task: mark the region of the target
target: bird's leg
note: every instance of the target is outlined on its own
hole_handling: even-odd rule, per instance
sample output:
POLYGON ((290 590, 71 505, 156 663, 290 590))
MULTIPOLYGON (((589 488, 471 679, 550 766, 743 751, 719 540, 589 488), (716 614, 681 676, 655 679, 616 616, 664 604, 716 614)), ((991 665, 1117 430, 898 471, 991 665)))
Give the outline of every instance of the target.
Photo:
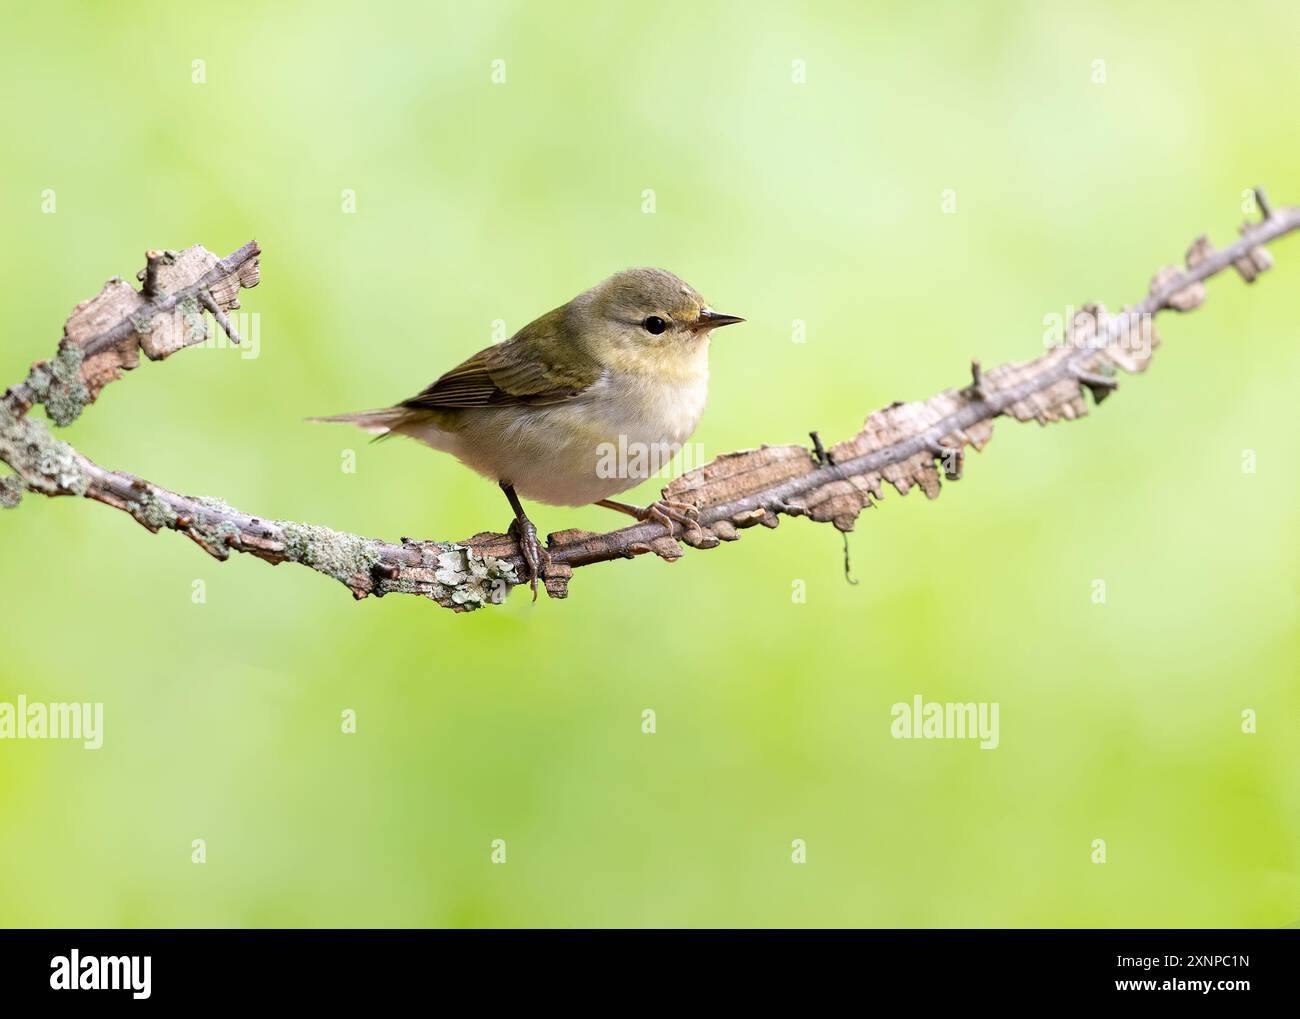
POLYGON ((670 535, 675 535, 674 524, 680 524, 684 534, 692 529, 700 530, 698 509, 690 504, 661 499, 643 508, 612 500, 606 499, 598 501, 595 505, 615 510, 643 521, 652 520, 659 523, 667 529, 670 535))
POLYGON ((543 563, 549 562, 549 555, 538 539, 536 527, 527 517, 512 484, 501 480, 500 486, 507 498, 515 514, 515 518, 510 525, 508 533, 515 538, 520 552, 528 568, 528 579, 534 603, 537 599, 538 581, 541 573, 543 563))

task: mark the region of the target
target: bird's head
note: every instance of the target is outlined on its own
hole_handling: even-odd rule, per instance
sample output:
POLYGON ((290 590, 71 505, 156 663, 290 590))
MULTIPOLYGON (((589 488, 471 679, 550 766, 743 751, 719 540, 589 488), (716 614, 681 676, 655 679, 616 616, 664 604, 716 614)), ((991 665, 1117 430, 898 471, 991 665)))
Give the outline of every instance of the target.
POLYGON ((655 371, 667 373, 694 367, 706 356, 709 336, 714 328, 745 321, 739 317, 715 312, 694 288, 669 271, 653 268, 634 268, 617 273, 575 299, 570 310, 582 321, 577 333, 585 339, 590 354, 609 366, 632 371, 655 371))

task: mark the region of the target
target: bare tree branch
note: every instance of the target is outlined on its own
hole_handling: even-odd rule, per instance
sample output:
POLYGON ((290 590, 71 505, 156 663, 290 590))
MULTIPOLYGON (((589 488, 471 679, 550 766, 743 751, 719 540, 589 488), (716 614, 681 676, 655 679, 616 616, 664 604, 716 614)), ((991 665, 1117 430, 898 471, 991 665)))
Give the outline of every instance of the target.
MULTIPOLYGON (((244 551, 270 562, 298 562, 343 582, 357 598, 399 592, 419 595, 461 611, 500 601, 518 581, 523 567, 512 537, 487 531, 461 542, 406 539, 396 544, 307 524, 254 517, 213 498, 180 495, 129 474, 97 466, 27 414, 38 403, 56 424, 69 424, 111 383, 138 365, 140 350, 155 361, 208 338, 204 310, 237 343, 226 312, 238 306, 238 291, 258 284, 260 248, 252 241, 222 260, 197 245, 182 252, 148 252, 140 291, 114 277, 97 296, 73 309, 55 358, 35 364, 24 381, 8 389, 0 403, 0 459, 17 473, 0 479, 0 505, 15 506, 24 491, 85 497, 125 511, 153 532, 166 528, 181 532, 219 560, 244 551)), ((1166 309, 1189 312, 1204 302, 1204 281, 1232 266, 1249 283, 1273 264, 1263 245, 1300 228, 1300 207, 1272 208, 1260 188, 1255 190, 1262 221, 1242 225, 1240 240, 1217 252, 1202 235, 1188 249, 1183 270, 1170 266, 1156 275, 1143 299, 1113 315, 1097 304, 1085 306, 1064 329, 1061 342, 1030 361, 1005 364, 986 371, 974 361, 968 386, 945 390, 923 403, 897 403, 869 415, 861 432, 828 450, 814 432, 812 452, 799 445, 768 446, 724 455, 668 484, 663 497, 696 507, 700 524, 679 539, 699 549, 738 539, 740 530, 757 524, 775 528, 782 514, 830 522, 844 532, 852 529, 859 513, 882 497, 885 482, 904 495, 915 485, 933 499, 940 492, 939 468, 950 481, 962 477, 965 446, 981 449, 991 437, 993 419, 1002 416, 1047 423, 1086 414, 1085 388, 1098 404, 1117 388, 1116 371, 1142 372, 1158 343, 1153 318, 1166 309)), ((546 588, 553 597, 565 597, 573 568, 652 552, 670 561, 683 555, 679 540, 657 522, 645 522, 601 534, 571 530, 550 534, 546 588)))

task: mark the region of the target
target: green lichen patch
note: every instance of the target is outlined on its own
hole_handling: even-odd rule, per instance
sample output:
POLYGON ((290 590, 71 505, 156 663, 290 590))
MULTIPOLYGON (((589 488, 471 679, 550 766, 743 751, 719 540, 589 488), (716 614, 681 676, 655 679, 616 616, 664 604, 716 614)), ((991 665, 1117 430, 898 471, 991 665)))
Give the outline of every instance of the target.
POLYGON ((210 547, 220 550, 228 549, 232 544, 238 544, 241 536, 239 528, 231 522, 223 520, 213 524, 193 523, 190 529, 210 547))
POLYGON ((203 311, 196 296, 190 295, 177 304, 177 309, 182 319, 185 329, 185 344, 189 345, 204 342, 208 337, 207 325, 203 317, 203 311))
POLYGON ((70 494, 80 496, 86 494, 90 481, 71 446, 55 438, 41 422, 28 417, 16 418, 0 403, 0 458, 19 474, 27 488, 49 495, 70 494))
POLYGON ((14 508, 19 505, 24 490, 24 486, 20 478, 11 475, 0 478, 0 508, 14 508))
POLYGON ((225 516, 232 516, 237 515, 239 511, 222 500, 216 497, 204 496, 195 496, 190 497, 192 501, 218 514, 225 516))
POLYGON ((377 595, 396 593, 413 595, 417 594, 428 593, 428 585, 422 586, 418 580, 402 577, 392 580, 383 580, 376 591, 377 595))
POLYGON ((345 583, 358 574, 367 574, 379 561, 379 556, 370 542, 363 538, 324 527, 291 522, 276 522, 283 535, 285 559, 303 564, 345 583))
POLYGON ((52 362, 38 364, 29 374, 27 383, 33 394, 35 402, 43 404, 47 415, 56 425, 65 426, 78 418, 90 401, 90 394, 81 374, 85 354, 79 345, 64 342, 52 362))
POLYGON ((519 582, 514 565, 492 556, 482 556, 466 546, 451 544, 438 554, 433 595, 442 604, 466 610, 470 610, 502 601, 511 588, 519 582))
POLYGON ((150 529, 156 531, 174 524, 177 517, 168 504, 159 497, 153 489, 141 494, 131 509, 132 515, 141 523, 150 529))
POLYGON ((218 559, 223 561, 229 558, 231 546, 239 546, 241 535, 238 527, 225 520, 214 523, 192 522, 185 529, 188 534, 196 540, 211 554, 218 559))
MULTIPOLYGON (((221 559, 227 558, 231 547, 239 545, 242 537, 239 527, 228 519, 220 519, 214 522, 208 522, 198 519, 191 524, 190 531, 221 559)), ((219 498, 207 496, 191 496, 191 501, 221 517, 230 517, 240 515, 238 510, 219 498)))

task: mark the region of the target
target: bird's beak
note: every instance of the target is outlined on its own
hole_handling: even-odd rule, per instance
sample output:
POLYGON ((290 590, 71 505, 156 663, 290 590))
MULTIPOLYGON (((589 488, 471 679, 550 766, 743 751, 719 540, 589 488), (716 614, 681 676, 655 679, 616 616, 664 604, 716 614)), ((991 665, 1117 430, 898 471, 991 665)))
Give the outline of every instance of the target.
POLYGON ((746 321, 742 317, 719 313, 710 308, 706 307, 700 311, 699 316, 694 326, 695 331, 702 331, 746 321))

